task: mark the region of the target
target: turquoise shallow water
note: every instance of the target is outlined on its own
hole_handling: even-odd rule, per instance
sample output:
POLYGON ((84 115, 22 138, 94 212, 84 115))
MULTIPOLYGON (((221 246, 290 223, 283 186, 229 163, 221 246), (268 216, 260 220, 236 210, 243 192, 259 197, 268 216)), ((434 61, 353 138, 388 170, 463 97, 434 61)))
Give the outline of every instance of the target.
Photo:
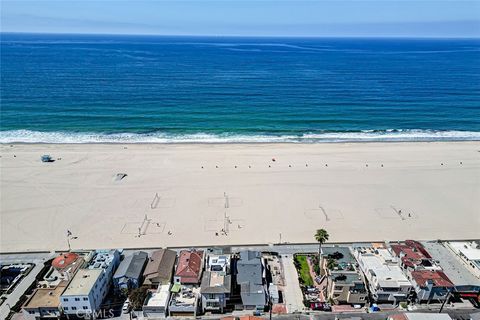
POLYGON ((272 142, 456 140, 480 140, 480 40, 474 40, 242 38, 163 37, 1 34, 1 95, 0 142, 268 142, 272 142))

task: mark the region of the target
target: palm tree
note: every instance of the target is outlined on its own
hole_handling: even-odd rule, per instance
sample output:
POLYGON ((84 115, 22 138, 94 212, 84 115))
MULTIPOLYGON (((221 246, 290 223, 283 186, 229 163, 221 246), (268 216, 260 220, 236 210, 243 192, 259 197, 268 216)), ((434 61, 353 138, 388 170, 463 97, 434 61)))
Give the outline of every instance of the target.
POLYGON ((318 256, 318 260, 319 266, 321 269, 321 264, 320 266, 321 260, 321 256, 320 258, 321 252, 321 246, 329 239, 329 235, 327 231, 324 229, 318 229, 315 234, 315 240, 319 243, 318 256))

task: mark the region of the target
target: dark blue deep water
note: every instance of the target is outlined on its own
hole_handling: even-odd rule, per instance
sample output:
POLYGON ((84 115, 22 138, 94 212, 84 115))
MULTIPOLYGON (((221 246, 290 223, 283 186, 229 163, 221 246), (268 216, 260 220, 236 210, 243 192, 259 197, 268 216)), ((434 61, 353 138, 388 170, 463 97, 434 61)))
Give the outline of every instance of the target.
POLYGON ((1 99, 0 142, 89 142, 93 141, 168 142, 300 141, 445 140, 480 140, 480 40, 257 38, 116 36, 1 34, 1 99))

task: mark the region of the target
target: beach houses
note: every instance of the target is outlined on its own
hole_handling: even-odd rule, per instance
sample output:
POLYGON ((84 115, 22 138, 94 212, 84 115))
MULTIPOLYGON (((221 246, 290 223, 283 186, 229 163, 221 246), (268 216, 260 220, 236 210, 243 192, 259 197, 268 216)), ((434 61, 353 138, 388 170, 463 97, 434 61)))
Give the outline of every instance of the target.
POLYGON ((113 282, 116 294, 122 294, 126 295, 131 289, 138 288, 140 284, 142 279, 142 275, 149 255, 145 252, 139 251, 125 256, 121 262, 113 277, 113 282))
POLYGON ((412 240, 406 240, 405 243, 395 243, 390 245, 391 250, 394 256, 398 257, 401 266, 406 270, 410 271, 419 269, 436 270, 440 270, 440 267, 436 266, 430 255, 420 242, 412 240))
POLYGON ((236 282, 239 287, 240 285, 240 293, 243 306, 246 309, 250 309, 263 311, 268 301, 267 289, 263 262, 261 253, 257 251, 241 251, 236 262, 236 282))
POLYGON ((390 244, 391 251, 398 258, 401 265, 412 284, 416 294, 416 299, 419 303, 423 302, 442 301, 448 298, 448 292, 453 286, 450 280, 432 258, 431 256, 421 243, 413 240, 406 240, 405 243, 390 244))
POLYGON ((353 253, 358 262, 359 267, 365 276, 371 293, 374 300, 378 302, 397 304, 402 301, 406 301, 413 287, 399 265, 397 260, 382 244, 362 245, 353 245, 353 253))
POLYGON ((223 313, 226 307, 228 299, 230 298, 231 290, 231 282, 232 278, 230 272, 230 256, 226 255, 217 255, 211 254, 207 256, 206 269, 203 275, 201 285, 201 292, 203 312, 219 312, 223 313))
POLYGON ((180 251, 179 256, 178 262, 174 276, 174 283, 178 283, 188 285, 195 285, 200 284, 202 274, 203 270, 204 260, 204 252, 200 250, 193 250, 184 250, 180 251))
POLYGON ((200 297, 200 288, 195 286, 187 286, 177 283, 172 286, 171 293, 171 299, 168 308, 169 316, 196 317, 201 310, 199 295, 200 297))
POLYGON ((82 255, 69 252, 67 253, 61 253, 52 260, 50 268, 46 273, 43 279, 38 282, 38 287, 22 306, 23 313, 25 319, 44 319, 59 318, 61 314, 60 301, 60 297, 75 274, 83 265, 85 261, 82 255))
POLYGON ((457 297, 468 299, 477 306, 480 306, 479 302, 480 296, 480 279, 471 271, 472 269, 468 267, 464 261, 443 243, 435 241, 430 242, 422 242, 423 245, 445 274, 453 285, 452 294, 457 297))
POLYGON ((367 301, 368 293, 361 272, 356 268, 357 262, 348 247, 333 246, 335 247, 322 247, 321 256, 321 268, 322 282, 326 280, 326 297, 331 300, 336 304, 365 304, 367 301))
POLYGON ((170 284, 171 282, 172 276, 174 269, 177 256, 176 252, 171 250, 164 249, 153 251, 147 262, 147 264, 143 273, 143 279, 144 277, 143 285, 151 288, 156 289, 159 285, 170 284))
POLYGON ((60 302, 60 296, 64 291, 67 286, 68 282, 64 281, 52 288, 37 288, 31 296, 27 300, 22 307, 24 319, 28 320, 41 319, 59 319, 61 315, 60 302))
POLYGON ((143 316, 146 318, 158 319, 164 318, 168 316, 168 306, 170 298, 170 292, 171 284, 164 284, 158 286, 157 290, 153 292, 149 292, 142 308, 143 316))
POLYGON ((91 316, 95 319, 95 315, 108 292, 112 281, 113 274, 119 263, 120 255, 119 250, 97 250, 90 255, 86 260, 88 264, 85 268, 79 270, 75 275, 61 296, 60 301, 63 312, 66 315, 76 316, 81 315, 85 317, 91 316))
POLYGON ((416 293, 416 300, 421 303, 425 302, 429 303, 433 301, 443 301, 448 298, 448 292, 453 288, 453 284, 443 271, 433 270, 416 270, 409 273, 409 278, 414 286, 414 289, 416 293))
POLYGON ((465 264, 472 273, 478 278, 480 278, 480 241, 470 241, 446 242, 445 245, 453 251, 465 264))

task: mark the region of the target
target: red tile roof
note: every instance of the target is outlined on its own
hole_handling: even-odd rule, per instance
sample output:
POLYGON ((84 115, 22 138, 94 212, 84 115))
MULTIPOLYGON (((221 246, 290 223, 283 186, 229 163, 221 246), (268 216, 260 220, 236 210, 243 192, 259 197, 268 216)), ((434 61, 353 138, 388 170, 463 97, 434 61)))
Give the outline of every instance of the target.
POLYGON ((426 286, 426 281, 432 281, 435 287, 453 287, 453 285, 449 278, 445 275, 446 274, 442 271, 418 270, 416 271, 412 271, 411 275, 413 279, 418 285, 422 287, 426 286))
POLYGON ((421 264, 423 260, 431 259, 431 257, 425 249, 419 242, 412 240, 406 240, 404 244, 392 244, 391 247, 393 251, 397 257, 401 257, 402 264, 408 267, 413 267, 421 264))
POLYGON ((176 276, 181 278, 180 283, 199 283, 203 266, 203 251, 192 251, 182 250, 180 253, 179 260, 175 274, 176 276))
POLYGON ((60 270, 64 269, 68 267, 74 263, 79 257, 77 254, 68 252, 70 253, 62 253, 53 260, 51 264, 55 269, 60 270))

